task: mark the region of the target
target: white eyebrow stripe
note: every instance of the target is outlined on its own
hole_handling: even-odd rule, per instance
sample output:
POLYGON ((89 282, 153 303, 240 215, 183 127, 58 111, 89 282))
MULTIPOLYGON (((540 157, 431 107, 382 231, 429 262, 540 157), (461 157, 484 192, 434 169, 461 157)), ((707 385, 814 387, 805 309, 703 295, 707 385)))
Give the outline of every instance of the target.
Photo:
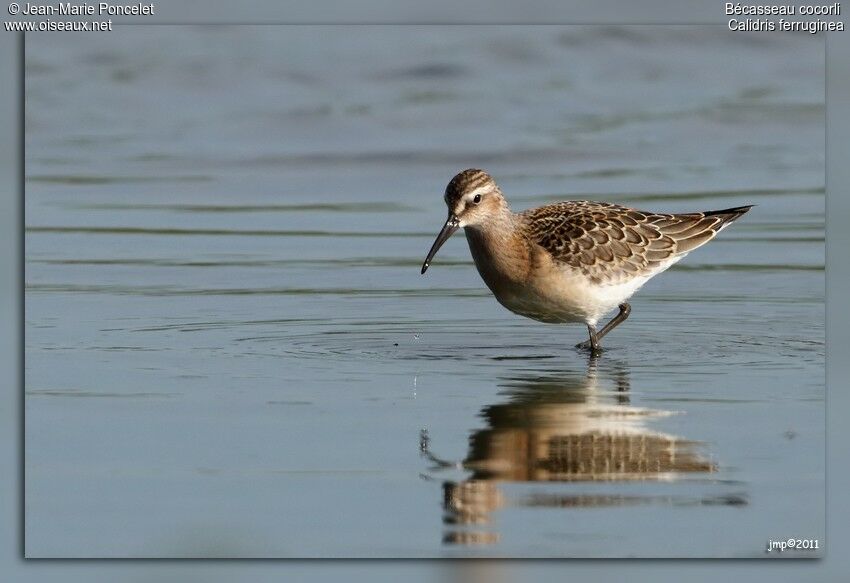
POLYGON ((466 194, 467 197, 473 197, 478 194, 483 194, 492 190, 492 186, 485 184, 466 194))

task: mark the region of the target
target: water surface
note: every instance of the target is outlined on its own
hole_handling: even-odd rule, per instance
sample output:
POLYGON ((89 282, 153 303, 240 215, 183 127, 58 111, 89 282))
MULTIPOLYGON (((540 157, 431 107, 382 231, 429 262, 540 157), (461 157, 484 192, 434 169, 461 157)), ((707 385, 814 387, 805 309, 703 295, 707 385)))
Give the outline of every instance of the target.
POLYGON ((462 557, 763 556, 767 539, 820 538, 824 531, 824 42, 809 35, 743 35, 710 27, 176 27, 133 27, 117 35, 30 35, 27 40, 26 247, 26 552, 30 557, 462 557), (583 327, 543 325, 509 314, 494 301, 476 273, 461 233, 447 243, 424 278, 418 268, 445 216, 441 193, 452 174, 473 165, 493 173, 517 210, 561 199, 590 197, 668 213, 757 204, 746 217, 639 292, 629 321, 607 337, 604 356, 592 360, 571 347, 586 336, 583 327))

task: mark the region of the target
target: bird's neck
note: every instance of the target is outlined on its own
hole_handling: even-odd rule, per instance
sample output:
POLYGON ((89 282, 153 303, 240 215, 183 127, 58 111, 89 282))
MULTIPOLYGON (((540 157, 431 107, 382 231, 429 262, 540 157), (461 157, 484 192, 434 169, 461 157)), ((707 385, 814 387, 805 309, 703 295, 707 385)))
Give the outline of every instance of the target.
POLYGON ((493 215, 484 223, 465 227, 465 233, 476 266, 486 283, 492 288, 492 280, 523 280, 528 263, 529 250, 520 230, 517 216, 506 208, 503 212, 493 215))

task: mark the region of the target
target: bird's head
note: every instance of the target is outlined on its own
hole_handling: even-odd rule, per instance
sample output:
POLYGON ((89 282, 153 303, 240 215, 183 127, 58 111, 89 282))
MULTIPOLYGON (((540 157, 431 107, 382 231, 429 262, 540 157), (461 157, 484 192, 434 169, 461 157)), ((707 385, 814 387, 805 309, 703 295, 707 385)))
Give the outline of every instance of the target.
POLYGON ((461 227, 474 227, 483 226, 507 210, 507 204, 498 186, 488 173, 479 169, 467 169, 454 176, 447 186, 444 196, 444 200, 448 208, 448 218, 430 250, 422 267, 422 273, 424 274, 438 250, 449 237, 461 227))

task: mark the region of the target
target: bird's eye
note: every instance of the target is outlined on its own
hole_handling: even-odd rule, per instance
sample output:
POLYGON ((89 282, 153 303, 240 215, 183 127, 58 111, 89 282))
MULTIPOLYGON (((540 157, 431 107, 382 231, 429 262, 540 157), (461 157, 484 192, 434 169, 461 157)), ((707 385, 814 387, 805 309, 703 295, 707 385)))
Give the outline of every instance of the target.
POLYGON ((480 194, 476 194, 473 199, 473 203, 477 204, 480 203, 481 199, 481 195, 480 194))

